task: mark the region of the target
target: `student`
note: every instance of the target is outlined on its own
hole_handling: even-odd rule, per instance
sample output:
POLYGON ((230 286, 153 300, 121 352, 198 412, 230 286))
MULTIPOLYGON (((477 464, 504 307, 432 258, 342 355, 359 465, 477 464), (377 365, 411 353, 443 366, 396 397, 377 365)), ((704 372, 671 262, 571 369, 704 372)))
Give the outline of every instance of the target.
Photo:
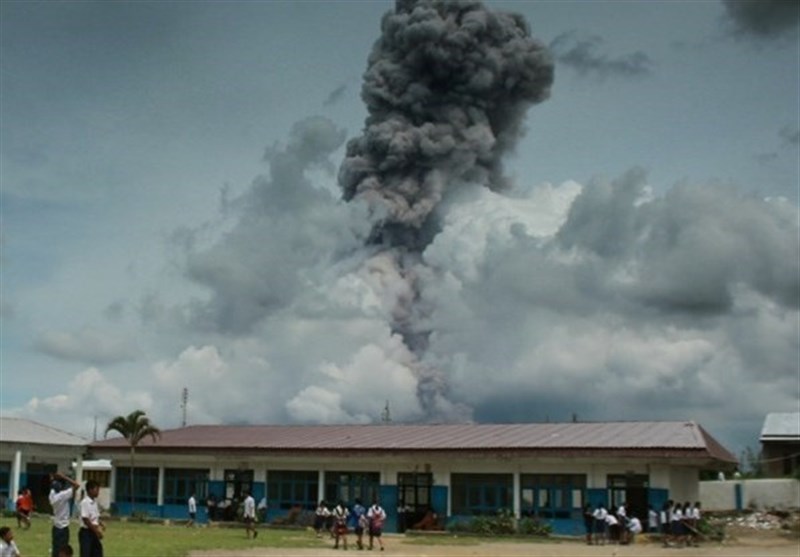
POLYGON ((334 549, 338 549, 340 540, 340 538, 343 542, 343 549, 346 550, 348 545, 347 534, 348 529, 347 524, 348 517, 350 513, 342 500, 341 499, 333 511, 335 538, 335 542, 334 549))
POLYGON ((359 550, 363 550, 363 536, 365 528, 368 526, 368 520, 366 516, 366 509, 363 505, 360 498, 356 498, 353 508, 353 514, 355 518, 355 525, 354 530, 357 537, 357 546, 359 550))
POLYGON ((51 557, 57 557, 59 549, 63 546, 69 544, 70 504, 74 497, 75 491, 81 486, 78 482, 60 473, 56 472, 51 477, 51 487, 49 495, 49 501, 53 511, 51 535, 51 557), (60 482, 65 482, 68 486, 60 482))
POLYGON ((623 544, 627 544, 628 530, 627 525, 628 521, 627 514, 627 505, 624 501, 616 510, 616 514, 619 525, 619 542, 623 544))
POLYGON ((671 535, 671 525, 670 527, 671 509, 672 501, 668 500, 663 504, 660 512, 659 519, 662 537, 662 547, 669 547, 669 543, 671 535))
POLYGON ((245 492, 246 496, 244 502, 243 518, 245 523, 246 531, 246 536, 250 539, 250 531, 254 540, 257 536, 258 532, 255 524, 256 520, 255 501, 250 492, 245 492))
POLYGON ((194 492, 192 493, 189 498, 187 502, 189 519, 186 526, 191 527, 194 525, 196 517, 197 509, 197 504, 194 492))
POLYGON ((636 535, 642 532, 643 528, 640 520, 636 516, 632 516, 628 522, 628 526, 627 528, 629 535, 627 543, 634 544, 635 542, 636 535))
POLYGON ((328 516, 330 515, 330 511, 328 509, 324 500, 321 500, 315 511, 314 528, 316 532, 317 537, 320 537, 323 529, 325 528, 326 521, 328 516))
POLYGON ((382 531, 384 523, 386 519, 386 514, 383 508, 379 504, 376 498, 366 514, 369 520, 369 549, 372 550, 374 546, 373 541, 377 537, 382 552, 385 548, 382 538, 382 531))
POLYGON ((615 544, 620 542, 620 524, 615 514, 607 512, 605 519, 607 525, 608 531, 608 537, 611 543, 615 544))
POLYGON ((73 557, 73 549, 71 545, 67 544, 60 548, 58 552, 57 557, 73 557))
POLYGON ((25 488, 20 492, 16 501, 16 513, 18 528, 28 529, 31 525, 31 521, 30 517, 33 509, 33 503, 31 493, 29 489, 25 488))
POLYGON ((0 527, 0 557, 22 557, 13 539, 14 537, 11 528, 3 526, 5 527, 0 527))
POLYGON ((648 505, 648 533, 656 533, 658 530, 658 514, 655 510, 652 505, 648 505))
POLYGON ((583 511, 583 515, 585 531, 586 541, 587 545, 592 545, 592 538, 594 518, 591 504, 587 503, 584 507, 583 511))
POLYGON ((604 545, 606 538, 606 518, 608 514, 603 504, 600 504, 595 510, 593 514, 594 520, 594 540, 596 545, 604 545))
POLYGON ((683 515, 681 506, 679 502, 675 502, 671 512, 671 533, 676 545, 680 545, 682 543, 684 538, 682 521, 683 515))
POLYGON ((698 500, 694 505, 694 506, 691 510, 691 515, 692 519, 691 521, 693 529, 691 533, 691 539, 693 547, 699 547, 698 541, 700 536, 699 529, 700 522, 701 518, 701 504, 698 500))
POLYGON ((267 517, 267 512, 268 506, 266 496, 263 496, 259 502, 256 508, 259 523, 260 522, 265 522, 267 517))
POLYGON ((81 527, 79 531, 79 535, 80 557, 103 557, 103 547, 102 542, 104 526, 100 520, 99 508, 96 499, 99 493, 99 484, 93 480, 89 480, 86 484, 86 495, 80 505, 81 527))

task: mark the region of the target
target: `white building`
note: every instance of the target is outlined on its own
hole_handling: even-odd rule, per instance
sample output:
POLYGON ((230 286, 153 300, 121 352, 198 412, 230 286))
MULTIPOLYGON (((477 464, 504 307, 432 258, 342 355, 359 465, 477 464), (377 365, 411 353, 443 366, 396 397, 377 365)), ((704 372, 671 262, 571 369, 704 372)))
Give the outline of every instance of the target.
POLYGON ((49 511, 48 495, 50 486, 49 474, 58 471, 68 474, 74 461, 78 469, 76 477, 80 477, 83 453, 85 452, 88 440, 55 428, 26 419, 5 417, 0 417, 0 508, 12 509, 16 496, 21 489, 26 487, 31 490, 36 508, 42 511, 49 511))
MULTIPOLYGON (((627 501, 633 513, 645 517, 648 504, 658 507, 666 500, 697 500, 700 470, 734 469, 737 459, 695 422, 608 422, 484 425, 209 426, 194 426, 164 431, 158 442, 146 437, 136 449, 135 509, 160 517, 186 517, 186 501, 192 492, 202 502, 212 493, 218 500, 240 501, 247 490, 258 500, 265 495, 269 505, 268 520, 284 515, 294 506, 312 510, 321 499, 329 501, 361 499, 366 505, 376 496, 390 512, 386 530, 403 530, 430 506, 449 522, 508 508, 518 517, 533 517, 550 523, 557 532, 573 534, 581 531, 583 504, 615 506, 627 501), (403 517, 394 512, 400 506, 411 510, 403 517)), ((111 482, 112 500, 121 514, 130 512, 129 446, 123 438, 95 442, 89 447, 94 456, 113 459, 111 482)))

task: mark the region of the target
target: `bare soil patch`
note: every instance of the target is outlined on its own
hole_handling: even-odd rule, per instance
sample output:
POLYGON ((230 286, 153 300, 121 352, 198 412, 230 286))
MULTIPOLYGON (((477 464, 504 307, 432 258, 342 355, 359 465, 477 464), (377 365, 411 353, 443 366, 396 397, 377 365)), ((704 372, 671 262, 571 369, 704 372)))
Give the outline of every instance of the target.
MULTIPOLYGON (((386 551, 358 551, 351 546, 346 554, 371 555, 385 555, 415 557, 516 557, 520 556, 535 557, 649 557, 670 556, 693 557, 798 557, 800 553, 800 538, 774 533, 759 532, 756 536, 741 536, 723 543, 707 542, 696 548, 663 548, 659 543, 649 542, 643 539, 633 545, 621 546, 617 545, 589 546, 576 541, 514 542, 483 542, 467 545, 421 545, 402 535, 385 536, 386 551)), ((305 557, 339 554, 342 550, 333 551, 332 544, 321 543, 320 547, 299 549, 273 548, 258 548, 243 551, 215 550, 192 552, 189 557, 305 557)))

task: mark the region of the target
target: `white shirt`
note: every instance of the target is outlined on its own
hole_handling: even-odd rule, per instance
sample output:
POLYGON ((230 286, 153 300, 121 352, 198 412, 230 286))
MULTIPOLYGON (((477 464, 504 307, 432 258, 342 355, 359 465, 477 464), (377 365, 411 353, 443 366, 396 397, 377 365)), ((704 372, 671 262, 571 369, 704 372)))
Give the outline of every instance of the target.
POLYGON ((617 525, 618 521, 616 517, 612 514, 611 513, 607 513, 607 517, 606 515, 605 520, 606 521, 608 525, 617 525))
POLYGON ((642 530, 642 526, 640 520, 635 516, 630 519, 628 527, 631 532, 638 535, 642 530))
POLYGON ((648 526, 652 529, 653 529, 657 528, 658 524, 658 515, 655 510, 651 509, 648 512, 648 526))
POLYGON ((372 505, 369 509, 367 514, 368 518, 379 524, 381 524, 386 519, 386 515, 384 510, 378 505, 372 505))
POLYGON ((617 510, 617 516, 620 517, 626 517, 626 510, 624 506, 620 506, 617 510))
POLYGON ((700 520, 701 516, 701 513, 699 508, 696 507, 692 509, 692 518, 697 519, 695 520, 700 520))
POLYGON ((7 542, 0 540, 0 557, 19 557, 20 553, 14 541, 7 542))
POLYGON ((69 512, 69 503, 72 499, 73 495, 73 488, 68 488, 58 492, 51 490, 49 496, 49 501, 53 509, 52 523, 55 528, 62 529, 68 527, 70 519, 69 512))
POLYGON ((600 507, 595 510, 593 514, 595 519, 599 520, 604 521, 608 515, 606 509, 600 507))
POLYGON ((265 497, 260 500, 258 506, 256 507, 260 510, 263 509, 267 509, 268 506, 267 503, 266 497, 265 497))
POLYGON ((80 507, 81 527, 86 527, 83 519, 88 519, 90 523, 99 526, 99 517, 100 519, 99 509, 96 501, 87 496, 81 501, 80 507))
POLYGON ((246 518, 255 518, 255 499, 251 496, 247 496, 244 501, 244 509, 243 516, 246 518))
POLYGON ((190 496, 188 500, 188 512, 191 513, 196 513, 197 509, 196 504, 196 500, 194 496, 190 496))

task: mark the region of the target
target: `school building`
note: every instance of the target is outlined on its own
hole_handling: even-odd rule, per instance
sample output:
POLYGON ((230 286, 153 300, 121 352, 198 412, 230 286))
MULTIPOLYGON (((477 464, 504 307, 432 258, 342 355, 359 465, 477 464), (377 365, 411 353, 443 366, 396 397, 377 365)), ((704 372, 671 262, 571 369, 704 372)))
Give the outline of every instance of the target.
POLYGON ((89 440, 72 434, 28 419, 8 417, 0 417, 0 509, 13 510, 17 494, 24 488, 30 488, 36 509, 43 512, 50 512, 48 497, 50 486, 49 474, 57 471, 67 473, 71 471, 75 462, 79 468, 89 440))
MULTIPOLYGON (((551 524, 556 533, 581 534, 583 504, 614 506, 627 502, 632 513, 645 518, 648 505, 659 507, 668 499, 696 501, 698 497, 700 470, 733 470, 738 460, 696 422, 581 422, 577 423, 421 425, 229 426, 193 426, 163 431, 160 440, 144 439, 137 448, 134 481, 134 510, 165 518, 186 518, 186 500, 194 492, 200 508, 210 494, 221 502, 240 502, 248 490, 257 501, 266 496, 269 522, 298 506, 312 512, 320 500, 352 502, 358 496, 367 505, 377 496, 388 513, 386 531, 403 531, 430 507, 448 522, 509 509, 518 517, 534 517, 551 524)), ((89 447, 93 457, 112 459, 111 498, 120 515, 130 512, 130 480, 129 447, 123 438, 93 442, 89 447)))

